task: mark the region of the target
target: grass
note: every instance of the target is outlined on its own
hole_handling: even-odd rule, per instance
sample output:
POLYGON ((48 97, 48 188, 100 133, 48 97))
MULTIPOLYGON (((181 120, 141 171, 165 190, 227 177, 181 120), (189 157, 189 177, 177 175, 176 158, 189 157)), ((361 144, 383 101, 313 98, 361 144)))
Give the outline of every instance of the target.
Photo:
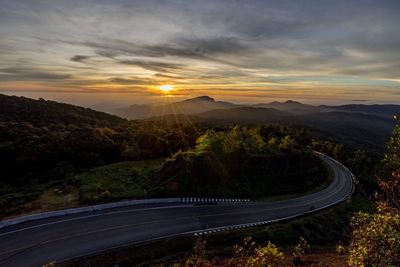
POLYGON ((156 160, 152 160, 129 162, 122 162, 103 166, 92 169, 84 173, 79 175, 74 178, 78 186, 79 198, 80 202, 85 203, 94 203, 129 198, 140 198, 144 197, 144 189, 152 193, 154 188, 157 186, 157 182, 154 178, 154 174, 161 166, 164 160, 165 159, 158 159, 156 160))
POLYGON ((40 212, 52 210, 64 209, 79 206, 79 197, 77 188, 72 187, 68 193, 60 194, 54 191, 59 187, 53 187, 43 192, 36 200, 35 200, 24 205, 24 210, 30 210, 33 212, 40 212))
POLYGON ((64 182, 60 180, 55 180, 46 183, 38 184, 31 186, 22 187, 12 190, 7 191, 6 188, 1 188, 6 190, 0 194, 0 219, 2 220, 10 218, 35 212, 45 211, 50 210, 42 206, 42 204, 46 203, 45 206, 49 206, 54 200, 55 204, 55 209, 58 209, 58 206, 66 201, 62 201, 56 200, 57 196, 53 195, 53 190, 64 182))
POLYGON ((18 192, 7 193, 0 196, 0 206, 5 208, 0 209, 1 220, 7 219, 18 216, 41 212, 68 208, 72 208, 84 205, 91 204, 114 201, 122 199, 128 199, 143 198, 145 188, 150 197, 163 189, 154 177, 155 172, 159 169, 164 161, 164 157, 156 160, 150 160, 123 162, 106 165, 92 169, 68 179, 67 181, 69 190, 61 194, 54 191, 65 184, 66 180, 57 180, 46 183, 40 184, 28 188, 23 188, 18 192))

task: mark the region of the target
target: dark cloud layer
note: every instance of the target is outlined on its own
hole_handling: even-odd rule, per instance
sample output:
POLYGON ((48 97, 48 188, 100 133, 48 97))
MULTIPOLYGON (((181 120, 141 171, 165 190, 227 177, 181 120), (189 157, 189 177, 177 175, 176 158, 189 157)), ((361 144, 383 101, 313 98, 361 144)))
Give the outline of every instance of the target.
POLYGON ((83 62, 91 57, 87 56, 81 55, 76 55, 72 57, 71 56, 70 60, 76 62, 83 62))
POLYGON ((184 38, 173 39, 159 44, 138 44, 138 43, 115 39, 109 40, 103 40, 95 42, 90 42, 78 43, 79 45, 83 45, 94 49, 98 55, 112 58, 120 56, 137 56, 153 58, 174 57, 178 57, 198 59, 205 59, 217 55, 233 55, 237 53, 243 53, 251 50, 250 46, 246 45, 236 38, 232 37, 217 37, 215 38, 198 38, 194 39, 184 38))
POLYGON ((18 67, 7 67, 9 68, 4 68, 0 69, 0 79, 4 81, 37 80, 63 80, 72 78, 72 75, 68 74, 57 73, 32 69, 23 67, 22 68, 18 67))
POLYGON ((109 82, 116 84, 127 85, 144 85, 153 84, 153 81, 150 79, 145 79, 147 78, 142 79, 138 78, 124 78, 112 77, 114 78, 109 78, 109 82))

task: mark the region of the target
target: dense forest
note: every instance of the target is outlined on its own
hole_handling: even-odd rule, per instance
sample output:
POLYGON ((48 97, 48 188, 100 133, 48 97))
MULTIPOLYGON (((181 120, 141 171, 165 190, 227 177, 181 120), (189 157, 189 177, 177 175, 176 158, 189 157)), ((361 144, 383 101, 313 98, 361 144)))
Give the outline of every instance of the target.
POLYGON ((115 116, 85 108, 50 101, 0 95, 0 167, 2 171, 0 182, 0 211, 4 216, 24 212, 21 205, 36 199, 45 191, 59 186, 77 188, 79 196, 78 205, 128 198, 143 197, 143 190, 147 189, 149 196, 161 196, 189 194, 195 196, 209 195, 255 197, 262 198, 283 194, 300 193, 322 185, 329 176, 326 169, 312 151, 317 150, 339 159, 361 176, 367 190, 375 190, 376 184, 371 175, 377 155, 353 149, 312 128, 291 127, 274 124, 243 126, 228 124, 187 123, 177 120, 173 124, 155 120, 145 120, 129 121, 115 116), (149 170, 145 163, 134 163, 150 159, 153 165, 149 170))
POLYGON ((203 135, 198 138, 195 149, 174 154, 163 166, 161 173, 165 178, 176 177, 169 184, 172 189, 181 194, 208 196, 222 196, 263 197, 283 194, 300 193, 318 186, 328 177, 327 169, 322 165, 320 160, 312 154, 312 140, 304 133, 295 132, 292 136, 287 129, 277 126, 271 126, 252 128, 246 128, 237 126, 226 131, 209 130, 203 135))

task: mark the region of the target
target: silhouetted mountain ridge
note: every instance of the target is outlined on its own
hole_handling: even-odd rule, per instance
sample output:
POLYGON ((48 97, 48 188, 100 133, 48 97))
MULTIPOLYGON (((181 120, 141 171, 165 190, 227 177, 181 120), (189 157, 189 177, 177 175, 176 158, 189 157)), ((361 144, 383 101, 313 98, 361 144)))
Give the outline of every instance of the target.
POLYGON ((125 108, 115 109, 110 112, 116 115, 130 119, 141 119, 162 116, 170 114, 192 114, 201 113, 218 109, 218 110, 244 107, 263 108, 270 108, 291 113, 294 115, 336 111, 351 113, 369 114, 388 118, 392 118, 396 114, 400 114, 400 105, 372 105, 352 104, 336 106, 330 106, 324 105, 316 106, 292 100, 288 100, 284 102, 274 101, 269 103, 247 104, 238 104, 222 101, 217 101, 213 98, 209 96, 201 96, 192 98, 177 102, 135 105, 125 108))
POLYGON ((133 105, 127 108, 114 109, 109 112, 111 113, 125 118, 132 119, 142 119, 166 115, 173 114, 192 114, 204 112, 217 109, 228 109, 243 106, 223 101, 215 101, 215 99, 208 96, 200 96, 198 97, 192 98, 177 102, 136 105, 133 105))
POLYGON ((215 102, 215 99, 209 96, 200 96, 198 97, 192 98, 181 101, 181 103, 185 103, 202 102, 215 102))
POLYGON ((298 114, 304 114, 316 112, 320 112, 322 110, 318 107, 301 103, 296 101, 290 100, 286 100, 288 101, 282 102, 274 101, 270 103, 262 103, 254 105, 253 104, 254 107, 269 108, 273 108, 278 110, 285 111, 298 114))
POLYGON ((388 104, 381 105, 375 104, 370 105, 356 104, 348 104, 350 105, 332 106, 326 106, 324 105, 320 106, 323 110, 332 111, 337 111, 346 112, 357 113, 368 114, 386 117, 391 118, 395 115, 400 113, 400 105, 388 104))
MULTIPOLYGON (((274 101, 270 103, 250 105, 239 105, 223 102, 222 108, 213 109, 201 112, 193 112, 188 114, 183 112, 172 115, 154 116, 152 120, 164 121, 164 123, 181 123, 183 124, 192 122, 203 123, 209 123, 215 125, 238 124, 253 124, 278 123, 301 127, 308 127, 323 132, 327 135, 334 137, 343 143, 349 144, 356 148, 365 148, 382 152, 385 144, 389 138, 395 124, 393 117, 396 114, 400 114, 400 105, 365 105, 355 104, 336 106, 315 106, 291 100, 283 102, 274 101)), ((202 101, 214 103, 219 103, 209 97, 201 97, 202 101)), ((199 99, 190 99, 189 101, 197 102, 199 99)), ((207 107, 208 109, 215 105, 207 107)))

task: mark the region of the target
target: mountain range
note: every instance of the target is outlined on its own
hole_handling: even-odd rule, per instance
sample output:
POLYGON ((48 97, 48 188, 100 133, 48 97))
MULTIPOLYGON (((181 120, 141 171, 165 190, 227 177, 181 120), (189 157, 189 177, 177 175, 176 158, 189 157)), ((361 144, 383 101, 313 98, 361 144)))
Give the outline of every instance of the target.
POLYGON ((298 128, 308 128, 312 133, 331 138, 340 143, 346 144, 354 148, 366 149, 383 153, 385 145, 390 137, 396 122, 393 116, 400 113, 400 105, 367 105, 315 106, 289 100, 285 102, 274 102, 263 104, 243 105, 220 101, 215 101, 212 97, 204 96, 173 103, 148 105, 133 105, 125 109, 114 110, 113 112, 116 116, 86 108, 41 99, 37 100, 21 97, 0 95, 0 122, 28 122, 35 125, 74 124, 107 126, 122 125, 128 120, 120 118, 139 119, 156 122, 163 124, 190 126, 197 124, 215 127, 239 124, 250 125, 276 123, 298 128))
MULTIPOLYGON (((317 106, 306 104, 291 100, 284 102, 275 101, 270 103, 262 103, 249 105, 232 103, 221 101, 217 101, 213 98, 208 96, 201 96, 177 102, 169 103, 145 104, 141 105, 135 104, 129 107, 110 110, 109 112, 115 115, 129 119, 140 119, 156 117, 172 114, 198 114, 215 110, 225 110, 238 108, 254 108, 254 111, 265 112, 259 109, 260 108, 272 109, 288 113, 285 115, 294 114, 298 115, 325 112, 338 112, 364 114, 379 116, 387 118, 393 118, 393 116, 400 113, 400 105, 387 104, 383 105, 372 105, 354 104, 334 106, 321 105, 317 106)), ((241 109, 244 113, 246 109, 241 109)))
POLYGON ((197 123, 202 123, 218 125, 235 124, 249 124, 278 123, 298 127, 304 127, 319 131, 324 135, 330 135, 340 142, 348 144, 356 148, 365 148, 382 152, 385 144, 388 140, 395 124, 394 116, 400 113, 400 105, 368 105, 356 104, 333 106, 321 105, 317 106, 306 104, 291 100, 284 102, 261 103, 252 105, 244 105, 218 101, 208 96, 202 96, 178 102, 165 104, 141 105, 134 105, 124 109, 114 110, 113 114, 130 119, 146 119, 174 124, 197 123))
POLYGON ((136 104, 132 105, 129 107, 110 110, 109 112, 118 116, 130 119, 141 119, 171 114, 193 114, 218 109, 227 109, 231 108, 240 107, 241 105, 220 101, 216 101, 212 98, 208 96, 201 96, 194 98, 185 100, 178 102, 171 103, 149 104, 140 105, 136 104))

